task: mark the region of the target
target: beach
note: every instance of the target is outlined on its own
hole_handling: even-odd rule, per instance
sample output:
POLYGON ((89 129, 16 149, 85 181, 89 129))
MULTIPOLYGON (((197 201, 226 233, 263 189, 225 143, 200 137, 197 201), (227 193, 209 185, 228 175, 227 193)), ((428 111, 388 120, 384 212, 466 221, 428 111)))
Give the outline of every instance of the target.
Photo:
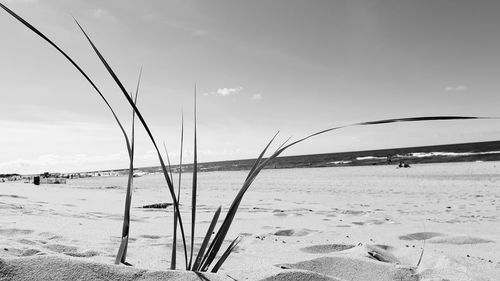
MULTIPOLYGON (((406 169, 398 169, 395 165, 324 168, 263 170, 245 196, 229 232, 224 248, 237 236, 244 237, 216 275, 206 274, 210 280, 496 280, 500 274, 500 162, 466 162, 460 163, 418 164, 406 169)), ((130 237, 127 260, 133 267, 112 265, 119 247, 125 194, 126 177, 100 177, 70 180, 64 185, 35 185, 18 182, 0 183, 0 241, 1 247, 0 280, 29 280, 30 273, 37 272, 36 266, 42 266, 44 274, 61 270, 61 280, 92 280, 97 276, 106 276, 107 280, 159 280, 168 276, 174 280, 196 280, 199 276, 180 271, 168 271, 172 241, 172 206, 162 209, 145 209, 140 206, 171 201, 162 175, 148 175, 134 179, 132 203, 130 237)), ((199 173, 198 206, 194 251, 196 255, 214 212, 220 204, 222 213, 219 224, 246 176, 246 171, 199 173)), ((183 185, 180 202, 186 236, 190 238, 190 175, 183 173, 183 185)), ((178 269, 184 268, 183 243, 178 240, 178 269)), ((38 274, 31 280, 43 280, 43 274, 38 274)))

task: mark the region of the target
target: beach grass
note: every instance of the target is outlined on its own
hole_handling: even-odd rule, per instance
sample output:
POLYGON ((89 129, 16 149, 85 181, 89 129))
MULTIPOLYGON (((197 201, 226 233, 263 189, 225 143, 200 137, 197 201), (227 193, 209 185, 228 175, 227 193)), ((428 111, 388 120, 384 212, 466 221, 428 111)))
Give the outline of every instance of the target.
MULTIPOLYGON (((452 120, 492 119, 484 117, 456 116, 431 116, 389 119, 357 123, 335 127, 316 132, 288 144, 288 140, 282 144, 270 155, 265 157, 266 153, 272 145, 278 134, 274 135, 264 148, 250 170, 243 184, 226 213, 223 221, 210 243, 211 236, 221 213, 220 207, 216 210, 197 256, 193 263, 196 216, 197 174, 197 146, 196 123, 196 85, 195 89, 195 107, 193 177, 191 196, 191 229, 190 250, 188 250, 181 212, 179 207, 182 166, 182 158, 181 156, 178 190, 176 194, 171 171, 170 161, 168 158, 168 168, 150 129, 136 103, 140 77, 138 84, 135 99, 129 94, 113 70, 79 22, 75 19, 76 23, 84 35, 93 50, 114 81, 133 110, 133 125, 136 116, 140 121, 156 151, 163 175, 174 206, 174 223, 173 230, 174 236, 173 240, 171 269, 176 269, 176 254, 177 226, 179 227, 183 245, 185 266, 186 270, 201 271, 208 271, 215 261, 215 265, 211 268, 211 272, 217 272, 230 254, 241 240, 240 236, 234 239, 220 257, 219 252, 222 247, 243 198, 245 194, 261 171, 274 159, 281 155, 285 150, 310 138, 333 131, 349 127, 388 124, 393 123, 452 120)), ((110 104, 94 83, 73 59, 41 32, 4 5, 0 3, 1 7, 16 19, 55 48, 78 70, 97 92, 111 112, 124 136, 130 160, 130 172, 133 173, 134 133, 134 125, 132 131, 132 142, 110 104)), ((124 222, 122 232, 122 240, 116 260, 125 263, 130 217, 132 181, 129 174, 129 180, 127 186, 127 191, 124 214, 124 222)), ((181 154, 182 152, 183 134, 181 132, 181 154)))

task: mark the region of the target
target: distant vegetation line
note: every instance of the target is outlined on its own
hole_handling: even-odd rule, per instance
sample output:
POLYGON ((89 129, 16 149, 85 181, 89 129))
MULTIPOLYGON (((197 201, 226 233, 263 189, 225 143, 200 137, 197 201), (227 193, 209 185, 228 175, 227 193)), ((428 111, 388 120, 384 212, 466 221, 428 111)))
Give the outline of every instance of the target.
MULTIPOLYGON (((426 146, 371 150, 317 154, 308 155, 286 156, 279 157, 273 160, 267 169, 295 168, 328 167, 356 166, 377 165, 388 165, 392 164, 396 165, 402 161, 409 164, 426 163, 461 162, 486 161, 500 161, 500 141, 489 141, 485 142, 480 142, 426 146)), ((198 163, 199 171, 224 171, 249 170, 256 159, 243 159, 241 160, 232 160, 198 163)), ((136 168, 141 172, 150 173, 160 172, 161 168, 160 166, 136 168)), ((182 167, 183 171, 192 171, 193 164, 184 164, 182 167)), ((122 173, 126 173, 127 169, 119 169, 117 170, 106 170, 122 173)), ((179 171, 179 165, 172 166, 174 172, 179 171)))

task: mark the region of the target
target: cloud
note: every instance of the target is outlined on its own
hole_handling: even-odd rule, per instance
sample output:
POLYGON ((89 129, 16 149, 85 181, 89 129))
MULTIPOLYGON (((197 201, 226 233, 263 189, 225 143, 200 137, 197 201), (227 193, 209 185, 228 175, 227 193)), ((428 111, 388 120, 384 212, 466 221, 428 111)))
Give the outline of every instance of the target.
POLYGON ((243 87, 239 86, 241 87, 231 88, 222 88, 216 89, 218 90, 214 92, 204 93, 205 96, 213 95, 222 96, 228 96, 236 94, 242 91, 243 91, 243 87))
POLYGON ((260 94, 253 94, 251 97, 252 100, 260 100, 264 97, 260 94))
POLYGON ((468 90, 467 86, 463 85, 459 85, 457 86, 448 86, 443 89, 447 92, 463 92, 468 90))
POLYGON ((237 87, 239 88, 219 88, 216 93, 221 96, 227 96, 235 94, 240 92, 244 89, 241 87, 237 87))

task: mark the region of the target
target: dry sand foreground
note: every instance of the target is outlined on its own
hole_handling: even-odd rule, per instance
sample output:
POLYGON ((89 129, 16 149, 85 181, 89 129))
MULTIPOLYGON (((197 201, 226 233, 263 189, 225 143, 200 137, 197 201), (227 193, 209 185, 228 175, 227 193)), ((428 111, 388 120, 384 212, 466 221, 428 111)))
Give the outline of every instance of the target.
MULTIPOLYGON (((228 237, 246 236, 217 275, 162 270, 168 267, 171 238, 171 210, 134 209, 132 213, 131 242, 127 259, 134 267, 112 265, 119 243, 124 192, 120 189, 78 189, 61 186, 36 186, 18 183, 0 183, 0 280, 322 280, 500 280, 500 162, 495 162, 414 165, 411 169, 397 169, 387 166, 305 169, 264 171, 245 198, 228 237), (425 240, 425 250, 420 267, 416 267, 425 240)), ((197 227, 196 241, 200 242, 213 212, 219 203, 228 206, 238 187, 236 182, 224 182, 225 190, 214 183, 226 180, 223 173, 201 173, 200 178, 200 223, 197 227)), ((154 203, 168 196, 165 190, 149 190, 142 187, 149 179, 137 178, 132 206, 154 203)), ((245 173, 233 172, 237 182, 245 173)))

